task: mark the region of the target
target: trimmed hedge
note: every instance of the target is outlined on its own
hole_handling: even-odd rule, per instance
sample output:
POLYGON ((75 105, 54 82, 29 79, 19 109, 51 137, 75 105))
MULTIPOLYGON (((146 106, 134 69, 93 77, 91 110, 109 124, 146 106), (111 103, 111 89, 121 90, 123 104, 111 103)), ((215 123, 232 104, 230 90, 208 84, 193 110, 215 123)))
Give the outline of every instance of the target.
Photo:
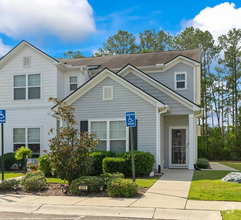
MULTIPOLYGON (((15 154, 13 153, 8 153, 4 154, 4 168, 5 170, 9 170, 9 168, 18 162, 15 157, 15 154)), ((0 160, 1 162, 2 158, 0 155, 0 160)))
POLYGON ((106 186, 108 182, 114 180, 112 179, 121 178, 123 179, 124 178, 124 174, 120 173, 112 173, 114 174, 108 173, 103 173, 105 174, 101 174, 100 177, 101 178, 104 180, 106 186))
POLYGON ((135 183, 130 180, 126 179, 119 179, 121 178, 112 181, 109 181, 107 185, 107 191, 109 196, 114 197, 131 197, 135 196, 138 192, 139 186, 135 183))
POLYGON ((44 190, 47 184, 44 174, 42 171, 36 171, 34 172, 30 172, 25 175, 21 180, 21 184, 22 184, 25 190, 29 191, 33 191, 44 190))
POLYGON ((200 168, 204 168, 205 169, 210 168, 210 165, 208 160, 204 158, 199 158, 198 160, 197 158, 197 162, 196 165, 200 168))
POLYGON ((45 176, 52 176, 51 169, 51 167, 48 155, 47 154, 42 156, 41 155, 38 159, 39 163, 39 165, 38 169, 42 171, 43 172, 45 176))
POLYGON ((75 195, 79 195, 84 194, 86 193, 79 190, 79 185, 81 184, 88 185, 89 187, 89 192, 99 192, 100 190, 100 186, 104 186, 105 184, 103 179, 99 177, 93 176, 82 176, 77 179, 73 180, 70 186, 70 192, 75 195))
POLYGON ((14 179, 10 179, 12 180, 5 180, 0 183, 0 191, 11 190, 13 190, 15 185, 18 187, 19 183, 19 181, 14 179))
POLYGON ((123 173, 122 171, 124 170, 125 162, 126 161, 122 158, 107 157, 103 159, 102 168, 103 168, 103 172, 106 173, 116 173, 118 172, 123 173))
MULTIPOLYGON (((155 161, 154 157, 150 152, 134 151, 135 169, 136 176, 140 176, 149 175, 150 172, 152 171, 155 161)), ((124 175, 129 177, 130 176, 132 175, 132 166, 131 157, 131 153, 130 151, 128 152, 123 152, 118 154, 117 157, 121 158, 125 160, 124 169, 123 171, 118 171, 124 173, 124 175)))
POLYGON ((104 158, 109 157, 114 157, 117 155, 114 152, 110 151, 103 151, 95 150, 97 151, 93 151, 90 155, 91 158, 93 158, 93 162, 91 174, 89 175, 94 176, 98 176, 103 173, 102 164, 104 158))

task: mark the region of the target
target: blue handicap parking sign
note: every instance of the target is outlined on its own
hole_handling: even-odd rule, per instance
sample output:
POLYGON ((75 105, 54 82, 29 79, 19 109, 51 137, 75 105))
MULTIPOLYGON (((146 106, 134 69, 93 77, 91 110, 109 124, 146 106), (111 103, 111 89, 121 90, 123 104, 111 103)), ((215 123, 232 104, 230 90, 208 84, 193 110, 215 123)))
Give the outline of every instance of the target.
POLYGON ((4 110, 0 110, 0 123, 6 123, 6 111, 4 110))
POLYGON ((126 127, 135 127, 136 126, 135 113, 136 112, 126 112, 126 127))

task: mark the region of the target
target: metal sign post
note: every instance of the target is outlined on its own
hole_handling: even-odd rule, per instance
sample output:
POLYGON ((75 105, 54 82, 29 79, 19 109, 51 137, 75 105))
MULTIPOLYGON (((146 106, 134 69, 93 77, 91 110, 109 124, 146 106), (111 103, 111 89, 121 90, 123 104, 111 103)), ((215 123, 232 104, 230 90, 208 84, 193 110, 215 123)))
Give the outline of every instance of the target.
POLYGON ((135 112, 126 112, 126 127, 129 127, 130 129, 131 146, 131 150, 132 166, 132 174, 133 182, 135 182, 135 170, 134 153, 134 148, 133 131, 133 127, 137 126, 136 125, 135 112))
POLYGON ((4 179, 4 123, 6 123, 6 111, 4 110, 0 110, 0 115, 1 131, 1 143, 2 149, 1 147, 2 159, 1 163, 2 177, 2 182, 4 179))

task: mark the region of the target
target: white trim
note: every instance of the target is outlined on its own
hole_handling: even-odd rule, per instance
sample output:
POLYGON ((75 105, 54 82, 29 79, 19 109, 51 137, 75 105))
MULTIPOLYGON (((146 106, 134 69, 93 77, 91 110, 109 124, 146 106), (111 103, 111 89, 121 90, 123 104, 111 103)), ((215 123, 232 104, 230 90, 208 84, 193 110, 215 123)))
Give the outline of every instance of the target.
POLYGON ((113 99, 113 86, 103 86, 103 92, 102 90, 103 94, 103 101, 112 101, 113 99), (106 99, 105 94, 105 90, 107 90, 110 89, 111 95, 111 97, 109 98, 107 97, 106 99))
POLYGON ((176 93, 170 89, 167 88, 161 84, 157 82, 153 79, 148 76, 131 65, 128 65, 118 73, 121 77, 123 72, 124 76, 130 73, 130 72, 126 72, 128 68, 134 71, 131 72, 132 73, 145 81, 149 83, 153 86, 161 91, 172 98, 186 107, 191 110, 194 111, 200 110, 200 108, 193 103, 176 93))
POLYGON ((114 73, 111 71, 107 69, 106 69, 99 73, 99 75, 94 78, 90 81, 85 84, 79 89, 71 95, 64 100, 69 106, 89 91, 106 78, 109 77, 121 85, 151 104, 156 107, 164 107, 164 104, 146 93, 135 86, 131 84, 127 81, 118 76, 114 73))
POLYGON ((174 89, 177 90, 187 90, 187 72, 174 72, 174 89), (185 77, 185 80, 183 80, 177 81, 176 78, 177 75, 183 75, 184 73, 185 77), (177 88, 177 82, 184 82, 185 84, 184 83, 185 87, 183 88, 177 88))
POLYGON ((194 169, 194 164, 196 163, 195 158, 195 140, 194 140, 196 136, 195 130, 197 130, 194 127, 195 119, 194 114, 189 114, 189 158, 188 169, 194 169))
POLYGON ((172 154, 171 152, 172 146, 171 142, 172 144, 172 129, 186 129, 186 142, 189 140, 189 127, 187 126, 169 126, 169 168, 187 168, 189 163, 188 164, 189 158, 189 150, 188 143, 186 143, 186 159, 186 164, 172 164, 172 154))

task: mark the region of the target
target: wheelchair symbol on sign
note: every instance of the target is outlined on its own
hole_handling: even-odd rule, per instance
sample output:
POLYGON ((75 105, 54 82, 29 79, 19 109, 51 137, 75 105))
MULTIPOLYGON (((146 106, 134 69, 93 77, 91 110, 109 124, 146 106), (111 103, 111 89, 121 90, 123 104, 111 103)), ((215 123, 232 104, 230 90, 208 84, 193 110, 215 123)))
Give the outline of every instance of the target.
POLYGON ((130 117, 129 115, 128 118, 129 116, 128 120, 129 124, 130 122, 134 122, 133 121, 130 117))
POLYGON ((5 117, 2 112, 1 110, 0 112, 0 120, 5 118, 5 117))

